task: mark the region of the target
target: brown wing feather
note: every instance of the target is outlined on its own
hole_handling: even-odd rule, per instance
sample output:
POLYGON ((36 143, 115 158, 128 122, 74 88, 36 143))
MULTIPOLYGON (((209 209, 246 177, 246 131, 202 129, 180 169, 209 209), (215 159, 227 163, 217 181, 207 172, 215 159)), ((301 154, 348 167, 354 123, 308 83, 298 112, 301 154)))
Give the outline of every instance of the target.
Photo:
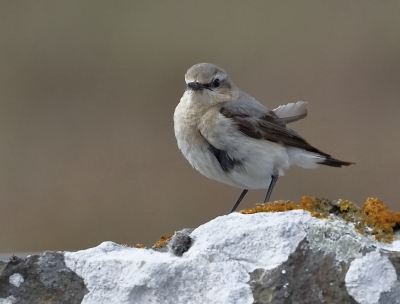
POLYGON ((260 118, 252 117, 248 115, 240 113, 234 113, 228 108, 222 107, 219 112, 226 117, 231 119, 236 123, 238 130, 252 138, 259 139, 263 139, 299 148, 326 156, 330 156, 312 146, 295 132, 285 126, 273 112, 266 114, 260 118))
POLYGON ((335 167, 347 166, 355 163, 342 161, 331 157, 330 155, 312 146, 304 139, 294 131, 288 128, 276 114, 271 111, 265 114, 259 118, 242 113, 235 113, 230 108, 222 107, 219 112, 226 117, 232 119, 236 124, 239 131, 248 136, 255 139, 263 139, 282 144, 303 149, 310 152, 326 157, 318 163, 335 167))

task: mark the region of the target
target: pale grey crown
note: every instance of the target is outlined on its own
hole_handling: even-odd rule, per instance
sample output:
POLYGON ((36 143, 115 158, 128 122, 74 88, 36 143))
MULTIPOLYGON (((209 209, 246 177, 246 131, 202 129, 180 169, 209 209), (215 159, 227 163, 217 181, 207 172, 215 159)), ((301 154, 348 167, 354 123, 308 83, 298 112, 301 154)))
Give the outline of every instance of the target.
POLYGON ((185 75, 185 80, 189 89, 196 91, 201 91, 205 89, 213 91, 216 90, 220 91, 232 88, 232 84, 224 70, 213 64, 207 63, 200 63, 193 66, 189 69, 185 75))

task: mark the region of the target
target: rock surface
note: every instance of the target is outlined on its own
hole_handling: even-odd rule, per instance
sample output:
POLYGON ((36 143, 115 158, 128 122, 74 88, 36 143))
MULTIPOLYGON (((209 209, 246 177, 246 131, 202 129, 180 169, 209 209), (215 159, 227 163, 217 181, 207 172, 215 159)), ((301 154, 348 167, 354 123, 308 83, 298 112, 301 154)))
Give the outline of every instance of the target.
POLYGON ((46 252, 40 256, 36 255, 30 256, 25 259, 21 259, 14 257, 8 261, 0 261, 0 304, 51 303, 81 303, 83 298, 88 291, 84 283, 83 279, 65 265, 64 258, 64 254, 60 252, 46 252))
POLYGON ((16 258, 0 263, 0 304, 11 303, 199 303, 365 303, 400 304, 400 241, 397 236, 392 244, 379 243, 372 238, 361 235, 348 223, 339 218, 317 219, 302 209, 278 213, 232 214, 219 217, 193 230, 184 230, 175 235, 164 248, 155 250, 125 247, 111 242, 105 242, 94 248, 76 252, 47 252, 40 256, 31 256, 23 260, 16 258))

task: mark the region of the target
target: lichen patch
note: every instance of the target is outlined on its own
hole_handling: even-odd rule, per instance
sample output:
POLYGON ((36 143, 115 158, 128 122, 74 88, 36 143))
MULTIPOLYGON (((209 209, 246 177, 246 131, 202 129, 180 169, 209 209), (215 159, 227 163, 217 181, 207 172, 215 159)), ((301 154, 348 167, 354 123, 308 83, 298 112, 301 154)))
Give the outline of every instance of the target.
POLYGON ((287 201, 281 200, 274 202, 270 202, 262 204, 258 204, 251 208, 238 211, 243 214, 251 214, 261 212, 282 212, 291 210, 302 209, 308 211, 313 216, 319 218, 327 218, 331 215, 335 215, 340 217, 346 221, 354 224, 354 228, 361 234, 374 236, 377 241, 389 243, 393 241, 393 235, 396 230, 400 229, 400 212, 394 212, 388 209, 383 202, 376 198, 368 198, 361 208, 351 201, 342 199, 336 200, 330 200, 326 198, 319 198, 302 196, 299 205, 292 201, 287 201))

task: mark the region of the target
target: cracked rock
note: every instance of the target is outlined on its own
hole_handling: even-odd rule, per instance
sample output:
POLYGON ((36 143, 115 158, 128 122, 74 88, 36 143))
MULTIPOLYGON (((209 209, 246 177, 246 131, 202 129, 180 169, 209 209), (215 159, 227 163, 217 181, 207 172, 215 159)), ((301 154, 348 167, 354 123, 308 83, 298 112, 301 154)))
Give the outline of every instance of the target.
POLYGON ((352 225, 336 217, 319 219, 302 210, 294 210, 285 212, 245 214, 235 213, 219 217, 193 230, 183 230, 177 233, 159 250, 127 247, 110 242, 105 242, 94 248, 75 252, 47 252, 43 255, 5 261, 0 264, 0 303, 149 303, 222 303, 248 304, 257 303, 379 303, 391 304, 399 303, 400 281, 400 241, 396 235, 393 244, 378 243, 373 237, 360 235, 352 225))

